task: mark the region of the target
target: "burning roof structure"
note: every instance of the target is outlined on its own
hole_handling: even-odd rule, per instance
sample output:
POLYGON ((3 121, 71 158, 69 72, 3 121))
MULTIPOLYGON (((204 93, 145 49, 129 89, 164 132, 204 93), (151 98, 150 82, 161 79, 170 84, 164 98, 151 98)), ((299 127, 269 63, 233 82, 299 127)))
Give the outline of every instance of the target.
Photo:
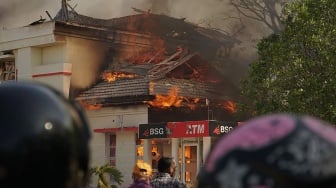
POLYGON ((238 41, 216 30, 200 27, 187 22, 181 18, 175 18, 164 15, 153 14, 148 11, 135 10, 137 14, 120 18, 106 19, 98 19, 78 14, 73 10, 69 11, 63 7, 53 20, 66 26, 56 30, 56 32, 71 32, 83 32, 84 27, 91 36, 105 39, 109 44, 110 48, 104 64, 101 68, 100 76, 92 86, 82 89, 76 95, 76 99, 89 109, 96 109, 104 106, 123 105, 141 103, 146 103, 150 106, 158 109, 174 107, 185 107, 189 109, 194 109, 198 106, 206 107, 209 99, 213 104, 233 113, 235 106, 233 101, 238 100, 238 89, 221 70, 221 66, 225 61, 225 57, 230 49, 238 41))

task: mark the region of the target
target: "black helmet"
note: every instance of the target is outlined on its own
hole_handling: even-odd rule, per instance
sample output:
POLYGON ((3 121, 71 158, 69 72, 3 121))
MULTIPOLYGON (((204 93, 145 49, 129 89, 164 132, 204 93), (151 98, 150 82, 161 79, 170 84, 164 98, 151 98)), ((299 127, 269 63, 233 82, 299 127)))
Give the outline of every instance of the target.
POLYGON ((8 83, 0 84, 0 188, 15 187, 41 187, 50 188, 83 187, 86 182, 88 170, 89 154, 88 141, 89 143, 90 133, 87 119, 81 108, 78 104, 67 99, 59 92, 43 84, 27 82, 12 82, 8 83))
POLYGON ((198 176, 198 188, 216 188, 220 187, 229 188, 245 188, 249 187, 258 188, 320 188, 331 188, 336 187, 336 129, 331 125, 321 120, 308 116, 302 116, 290 114, 270 114, 246 122, 241 126, 219 140, 211 150, 203 167, 198 176))

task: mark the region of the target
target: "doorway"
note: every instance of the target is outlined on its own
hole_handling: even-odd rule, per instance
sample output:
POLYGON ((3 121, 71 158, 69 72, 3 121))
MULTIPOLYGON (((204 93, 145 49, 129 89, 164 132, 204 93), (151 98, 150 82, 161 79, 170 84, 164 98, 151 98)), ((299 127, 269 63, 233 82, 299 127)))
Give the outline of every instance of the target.
POLYGON ((198 159, 199 154, 198 145, 197 143, 185 143, 183 146, 183 154, 184 154, 182 158, 183 159, 182 172, 185 172, 183 173, 182 174, 182 178, 186 184, 188 188, 196 187, 196 181, 197 175, 199 168, 199 163, 198 159))

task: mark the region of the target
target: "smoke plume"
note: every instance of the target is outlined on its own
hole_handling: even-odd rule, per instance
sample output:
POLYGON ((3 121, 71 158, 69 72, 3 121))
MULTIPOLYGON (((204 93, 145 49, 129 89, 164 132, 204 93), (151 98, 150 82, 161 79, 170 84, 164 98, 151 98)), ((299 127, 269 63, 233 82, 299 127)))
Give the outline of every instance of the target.
MULTIPOLYGON (((234 7, 229 3, 233 0, 166 0, 161 1, 155 0, 67 0, 68 3, 80 14, 103 19, 107 19, 135 14, 132 8, 136 8, 158 14, 163 14, 177 18, 185 18, 185 20, 201 26, 219 29, 231 37, 233 37, 238 41, 231 51, 225 66, 228 76, 231 77, 232 81, 238 84, 242 76, 245 75, 248 65, 256 59, 256 44, 261 38, 270 34, 271 30, 266 27, 263 23, 255 21, 246 17, 242 17, 234 7)), ((0 0, 0 23, 1 29, 5 29, 24 26, 29 24, 37 20, 41 17, 49 19, 45 11, 48 11, 53 18, 61 7, 61 0, 29 0, 0 0)))

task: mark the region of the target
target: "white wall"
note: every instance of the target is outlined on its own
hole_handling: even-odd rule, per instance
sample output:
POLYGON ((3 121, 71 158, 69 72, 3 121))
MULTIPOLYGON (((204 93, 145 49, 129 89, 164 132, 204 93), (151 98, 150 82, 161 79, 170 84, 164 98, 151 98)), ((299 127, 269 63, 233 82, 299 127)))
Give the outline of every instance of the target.
POLYGON ((68 97, 69 95, 70 88, 70 84, 72 68, 72 64, 66 63, 60 63, 56 64, 42 65, 33 67, 33 73, 32 75, 35 81, 37 81, 45 83, 61 91, 64 95, 68 97))
POLYGON ((55 45, 51 46, 47 46, 42 49, 42 60, 43 64, 50 64, 67 63, 72 63, 66 61, 67 53, 66 48, 66 44, 64 43, 58 43, 55 45))
POLYGON ((64 37, 57 37, 61 40, 57 42, 54 33, 53 35, 54 26, 54 22, 49 22, 33 26, 32 26, 0 31, 0 50, 13 50, 15 57, 15 64, 17 71, 17 80, 31 80, 33 79, 47 84, 61 91, 67 96, 69 96, 70 82, 72 71, 72 66, 66 62, 66 47, 64 37), (53 64, 55 66, 47 66, 53 64))
POLYGON ((132 181, 132 172, 136 159, 136 147, 135 143, 136 141, 135 132, 129 131, 124 131, 122 132, 118 132, 117 135, 116 159, 116 167, 121 170, 122 173, 124 177, 123 180, 124 180, 124 184, 122 185, 129 185, 132 181))
MULTIPOLYGON (((140 124, 148 122, 148 109, 146 105, 133 105, 135 106, 122 107, 108 107, 97 110, 91 111, 87 111, 88 116, 92 132, 92 137, 90 145, 91 149, 91 162, 90 166, 94 166, 101 165, 108 163, 106 156, 106 141, 104 133, 93 133, 93 129, 109 128, 132 127, 137 126, 140 124)), ((136 132, 132 131, 120 131, 116 133, 117 140, 116 151, 116 166, 122 173, 124 177, 124 182, 123 186, 129 185, 132 181, 131 176, 132 169, 135 163, 136 157, 136 132)))
POLYGON ((18 77, 17 75, 18 80, 31 80, 32 78, 32 69, 33 67, 41 64, 41 50, 40 48, 32 47, 24 47, 26 48, 21 48, 16 50, 16 55, 15 53, 16 58, 15 61, 16 67, 18 71, 18 77))
MULTIPOLYGON (((30 80, 32 79, 46 83, 58 89, 68 96, 71 81, 71 86, 83 88, 87 87, 95 82, 101 67, 106 60, 109 50, 108 44, 101 41, 97 41, 80 38, 57 35, 53 34, 54 28, 54 22, 46 23, 12 30, 0 31, 0 51, 9 50, 13 50, 15 55, 15 62, 18 73, 18 80, 30 80)), ((126 107, 114 107, 104 108, 94 111, 87 111, 91 129, 102 128, 133 127, 141 124, 148 123, 148 110, 146 105, 134 105, 126 107)), ((124 174, 125 185, 131 184, 131 172, 136 159, 135 142, 135 136, 136 132, 126 131, 121 131, 116 133, 117 138, 116 163, 116 167, 124 174)), ((106 139, 104 133, 93 133, 90 144, 91 150, 91 166, 106 164, 106 139)))

